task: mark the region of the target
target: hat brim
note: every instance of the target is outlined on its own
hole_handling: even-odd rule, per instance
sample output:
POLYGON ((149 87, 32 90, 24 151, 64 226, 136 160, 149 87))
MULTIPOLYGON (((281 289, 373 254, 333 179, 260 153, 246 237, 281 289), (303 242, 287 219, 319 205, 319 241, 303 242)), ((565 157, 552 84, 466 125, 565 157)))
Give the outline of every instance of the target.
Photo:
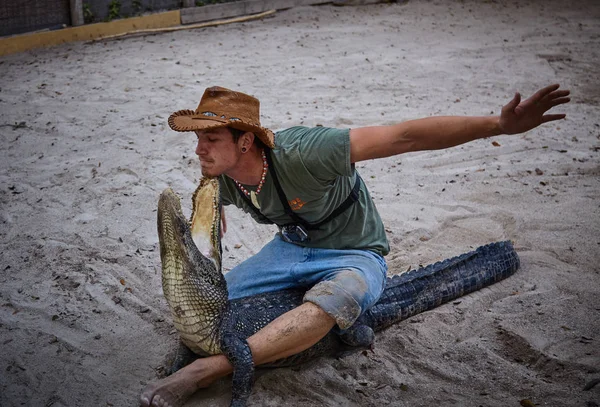
POLYGON ((218 117, 209 117, 197 115, 195 111, 187 110, 181 110, 172 114, 168 120, 169 125, 172 130, 180 132, 187 132, 201 130, 207 130, 224 127, 228 127, 244 131, 248 131, 254 133, 268 148, 274 148, 274 135, 272 131, 266 128, 247 123, 240 120, 234 121, 225 120, 218 117))

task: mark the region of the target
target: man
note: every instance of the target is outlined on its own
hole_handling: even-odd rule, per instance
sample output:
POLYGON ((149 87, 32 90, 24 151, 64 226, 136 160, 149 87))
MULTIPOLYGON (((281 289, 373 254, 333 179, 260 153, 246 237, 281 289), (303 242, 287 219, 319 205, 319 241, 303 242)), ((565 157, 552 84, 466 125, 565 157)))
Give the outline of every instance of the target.
MULTIPOLYGON (((196 111, 186 110, 175 112, 169 119, 170 128, 177 131, 194 131, 198 139, 196 150, 204 176, 219 177, 224 204, 233 204, 242 208, 260 222, 278 224, 280 233, 258 253, 226 274, 231 299, 298 286, 307 288, 303 304, 278 318, 247 340, 256 366, 298 353, 314 344, 334 328, 346 341, 353 342, 348 329, 361 314, 377 301, 384 287, 387 268, 384 258, 389 248, 381 220, 365 186, 354 168, 356 162, 416 151, 443 149, 478 139, 503 134, 518 134, 534 128, 543 123, 565 118, 565 114, 545 114, 552 107, 569 102, 569 90, 559 90, 559 85, 551 85, 540 90, 522 103, 519 93, 503 108, 500 116, 480 117, 433 117, 409 121, 390 126, 367 127, 348 130, 295 127, 274 134, 260 125, 258 99, 217 86, 206 90, 196 111)), ((230 373, 233 369, 224 355, 217 355, 197 360, 173 375, 146 387, 141 396, 141 406, 180 406, 197 390, 230 373)))

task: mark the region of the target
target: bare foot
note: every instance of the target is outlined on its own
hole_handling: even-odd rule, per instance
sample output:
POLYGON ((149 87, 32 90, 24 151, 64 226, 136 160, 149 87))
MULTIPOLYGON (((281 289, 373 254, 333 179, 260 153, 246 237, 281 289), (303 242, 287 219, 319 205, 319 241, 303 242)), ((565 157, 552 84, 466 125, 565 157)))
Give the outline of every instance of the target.
POLYGON ((144 390, 140 398, 140 406, 147 407, 180 407, 197 389, 194 384, 193 379, 189 377, 182 370, 172 375, 149 385, 144 390))
POLYGON ((140 398, 140 407, 181 407, 198 389, 207 387, 213 382, 219 378, 231 373, 231 366, 227 360, 223 355, 219 355, 197 360, 170 376, 149 385, 144 389, 140 398))

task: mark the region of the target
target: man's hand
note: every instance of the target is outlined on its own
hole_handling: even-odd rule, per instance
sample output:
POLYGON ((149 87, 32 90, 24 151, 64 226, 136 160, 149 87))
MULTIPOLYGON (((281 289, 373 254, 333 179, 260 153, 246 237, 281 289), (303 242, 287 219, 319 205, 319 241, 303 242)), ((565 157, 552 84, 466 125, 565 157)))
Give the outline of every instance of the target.
POLYGON ((566 114, 544 114, 549 110, 555 106, 569 102, 570 98, 566 97, 570 94, 570 90, 558 90, 560 85, 554 84, 537 91, 534 95, 522 102, 520 94, 516 93, 513 99, 506 105, 502 109, 499 124, 502 134, 516 134, 525 132, 534 128, 544 123, 565 118, 566 114))
POLYGON ((222 205, 221 210, 221 223, 220 238, 224 238, 223 237, 227 230, 227 224, 226 220, 224 207, 222 205))

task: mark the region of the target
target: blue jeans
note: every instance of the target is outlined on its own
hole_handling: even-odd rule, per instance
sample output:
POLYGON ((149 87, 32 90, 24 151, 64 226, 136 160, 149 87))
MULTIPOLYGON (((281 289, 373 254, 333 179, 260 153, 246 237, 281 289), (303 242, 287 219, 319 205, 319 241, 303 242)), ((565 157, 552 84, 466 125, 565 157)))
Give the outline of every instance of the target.
POLYGON ((387 268, 384 258, 376 253, 368 250, 347 250, 308 248, 285 242, 277 235, 262 250, 225 274, 228 286, 230 299, 234 299, 262 293, 294 288, 307 288, 304 300, 316 304, 334 319, 341 330, 349 328, 359 316, 376 302, 385 287, 387 268))

